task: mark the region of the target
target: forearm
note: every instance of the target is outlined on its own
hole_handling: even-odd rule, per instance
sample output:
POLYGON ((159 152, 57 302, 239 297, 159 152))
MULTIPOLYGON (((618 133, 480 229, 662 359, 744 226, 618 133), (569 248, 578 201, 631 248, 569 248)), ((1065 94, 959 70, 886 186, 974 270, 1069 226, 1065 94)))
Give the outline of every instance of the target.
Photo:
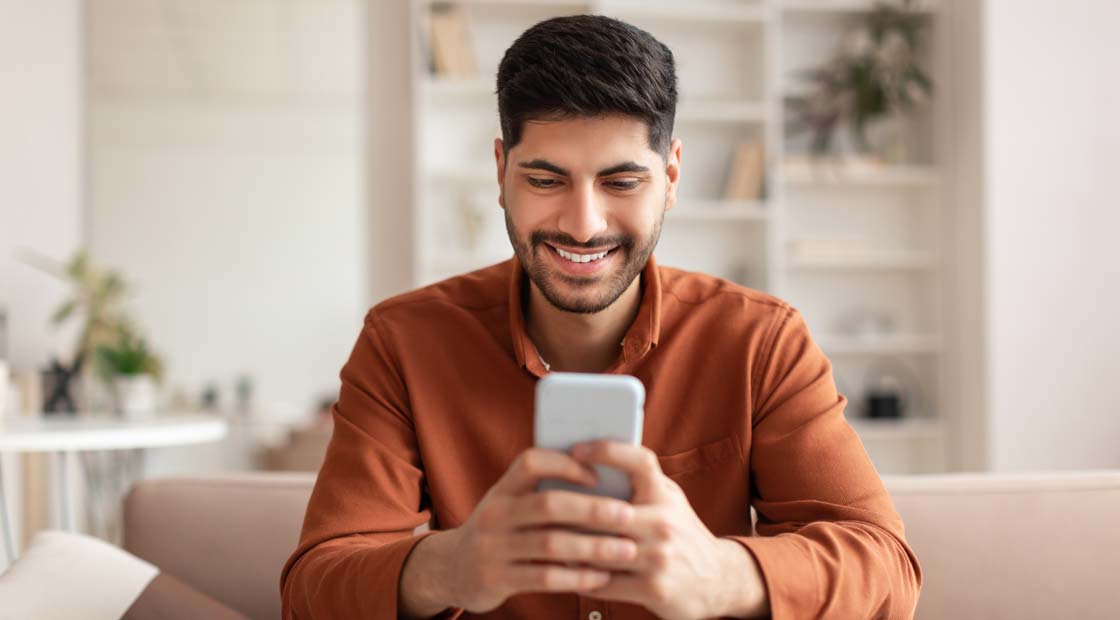
POLYGON ((398 596, 400 616, 407 619, 430 618, 440 613, 452 605, 451 596, 448 590, 449 579, 443 570, 447 565, 450 555, 448 551, 452 540, 451 531, 441 531, 426 537, 415 546, 402 567, 398 596))
POLYGON ((770 605, 766 587, 758 563, 750 552, 735 540, 719 539, 724 577, 718 584, 720 592, 715 598, 721 602, 720 617, 749 618, 766 618, 770 616, 770 605))
POLYGON ((732 537, 754 554, 766 585, 772 614, 777 617, 796 619, 819 618, 826 608, 841 617, 880 617, 891 620, 912 620, 921 581, 920 568, 908 547, 885 530, 866 523, 814 522, 791 532, 773 536, 732 537))

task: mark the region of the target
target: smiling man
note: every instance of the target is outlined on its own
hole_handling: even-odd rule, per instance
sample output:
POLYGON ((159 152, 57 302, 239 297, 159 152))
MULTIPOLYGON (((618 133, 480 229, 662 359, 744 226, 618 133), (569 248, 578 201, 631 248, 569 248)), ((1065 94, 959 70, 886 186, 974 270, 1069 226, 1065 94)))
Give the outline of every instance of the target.
POLYGON ((502 136, 494 146, 499 196, 515 255, 511 260, 382 302, 370 311, 342 376, 332 438, 308 508, 299 545, 284 567, 281 582, 285 619, 443 617, 613 619, 737 617, 887 619, 912 617, 921 581, 919 564, 904 540, 903 525, 858 438, 842 416, 847 399, 837 393, 830 364, 812 340, 798 311, 775 297, 705 275, 659 266, 653 256, 666 210, 675 207, 683 145, 671 137, 677 94, 671 50, 642 30, 605 17, 580 16, 547 20, 526 31, 507 51, 499 68, 497 89, 502 136), (554 370, 631 374, 642 380, 647 392, 642 448, 606 442, 584 444, 566 454, 531 447, 535 381, 554 370), (608 464, 629 473, 634 492, 630 502, 563 491, 534 491, 543 477, 594 484, 593 464, 608 464), (433 531, 414 531, 430 521, 433 531))

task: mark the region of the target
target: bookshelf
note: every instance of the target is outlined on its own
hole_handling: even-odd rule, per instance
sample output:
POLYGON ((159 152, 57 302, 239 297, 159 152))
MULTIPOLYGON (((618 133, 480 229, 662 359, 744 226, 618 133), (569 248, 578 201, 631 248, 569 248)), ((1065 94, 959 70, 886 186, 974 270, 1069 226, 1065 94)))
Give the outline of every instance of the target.
MULTIPOLYGON (((816 163, 807 158, 805 140, 785 136, 783 100, 801 89, 799 71, 822 63, 833 54, 840 36, 871 8, 872 0, 702 0, 686 4, 663 1, 460 0, 451 3, 413 0, 415 135, 414 285, 423 285, 512 256, 498 202, 491 142, 498 132, 494 77, 502 53, 517 35, 536 22, 552 16, 586 13, 610 14, 649 31, 672 48, 677 59, 680 95, 675 131, 685 148, 678 206, 668 214, 657 253, 660 263, 710 273, 783 297, 802 311, 817 341, 832 361, 839 388, 851 399, 848 412, 880 471, 887 473, 937 472, 948 468, 945 445, 952 427, 939 407, 944 388, 939 381, 945 351, 942 276, 944 170, 939 160, 940 97, 892 131, 906 139, 906 157, 890 164, 816 163), (433 8, 447 5, 461 11, 479 73, 441 77, 430 72, 425 23, 433 8), (861 419, 862 392, 886 362, 907 376, 914 406, 901 421, 861 419), (761 196, 729 200, 722 194, 739 144, 761 143, 764 155, 761 196), (841 325, 860 312, 889 317, 889 330, 855 332, 841 325)), ((945 82, 945 67, 938 44, 948 6, 927 0, 922 6, 923 19, 929 19, 928 57, 922 60, 937 84, 945 82)))

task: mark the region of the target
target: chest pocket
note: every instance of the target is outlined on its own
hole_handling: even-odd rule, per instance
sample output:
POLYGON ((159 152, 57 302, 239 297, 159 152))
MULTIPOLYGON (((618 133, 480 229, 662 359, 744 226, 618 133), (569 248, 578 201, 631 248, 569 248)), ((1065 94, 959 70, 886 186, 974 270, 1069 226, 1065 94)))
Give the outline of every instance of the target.
POLYGON ((682 478, 694 473, 703 471, 720 464, 729 464, 739 457, 739 448, 737 438, 733 434, 685 451, 658 457, 662 471, 668 476, 675 479, 682 478))

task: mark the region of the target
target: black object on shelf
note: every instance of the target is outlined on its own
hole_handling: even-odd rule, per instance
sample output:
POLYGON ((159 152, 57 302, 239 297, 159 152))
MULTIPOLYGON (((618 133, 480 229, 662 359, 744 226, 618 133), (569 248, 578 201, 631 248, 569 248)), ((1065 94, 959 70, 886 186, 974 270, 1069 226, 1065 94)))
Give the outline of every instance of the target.
POLYGON ((49 367, 42 371, 44 393, 49 395, 44 404, 44 413, 49 414, 73 414, 77 412, 77 405, 71 391, 75 384, 75 379, 79 376, 85 356, 78 356, 74 363, 69 367, 64 366, 57 358, 52 359, 49 367))

